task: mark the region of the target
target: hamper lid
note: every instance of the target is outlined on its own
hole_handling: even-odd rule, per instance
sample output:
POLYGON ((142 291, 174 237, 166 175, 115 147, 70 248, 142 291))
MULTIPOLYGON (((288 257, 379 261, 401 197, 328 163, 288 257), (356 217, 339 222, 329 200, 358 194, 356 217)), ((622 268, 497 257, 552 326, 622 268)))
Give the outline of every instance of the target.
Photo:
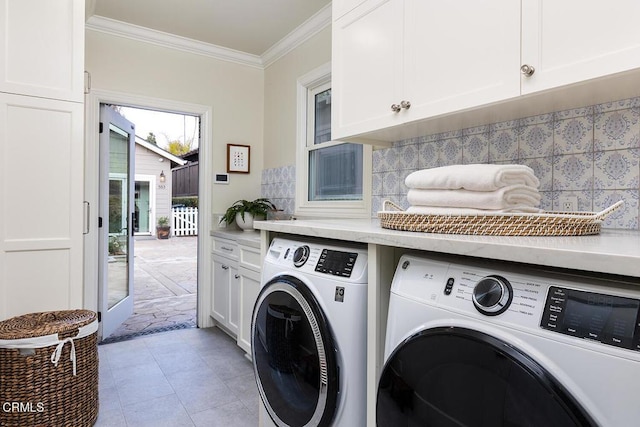
POLYGON ((76 330, 95 321, 97 317, 95 312, 88 310, 66 310, 62 311, 53 311, 32 313, 14 317, 0 322, 0 340, 6 340, 27 338, 44 336, 54 334, 62 334, 76 330))

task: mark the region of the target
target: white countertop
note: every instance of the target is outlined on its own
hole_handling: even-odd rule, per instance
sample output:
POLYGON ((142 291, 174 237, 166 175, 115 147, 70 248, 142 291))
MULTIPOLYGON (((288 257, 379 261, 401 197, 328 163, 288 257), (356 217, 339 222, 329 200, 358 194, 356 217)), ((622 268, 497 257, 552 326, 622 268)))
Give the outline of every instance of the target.
POLYGON ((378 219, 340 219, 324 220, 308 219, 308 220, 268 221, 256 221, 253 226, 258 229, 276 232, 382 245, 387 246, 519 262, 580 270, 640 277, 640 232, 634 230, 602 229, 600 235, 567 237, 539 237, 485 236, 439 234, 391 230, 382 228, 378 219))

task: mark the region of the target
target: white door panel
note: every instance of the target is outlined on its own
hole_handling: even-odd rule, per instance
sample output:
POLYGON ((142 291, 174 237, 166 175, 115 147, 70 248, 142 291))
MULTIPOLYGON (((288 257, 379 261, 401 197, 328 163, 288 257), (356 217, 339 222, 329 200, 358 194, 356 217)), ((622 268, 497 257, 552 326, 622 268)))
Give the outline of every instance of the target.
POLYGON ((83 308, 83 182, 83 105, 76 103, 0 93, 0 219, 0 320, 29 312, 83 308))
POLYGON ((103 339, 111 335, 123 321, 133 314, 133 245, 134 183, 135 179, 134 168, 134 152, 135 126, 108 106, 102 105, 101 109, 100 158, 100 182, 99 213, 101 220, 99 236, 100 259, 99 268, 99 308, 101 315, 101 328, 100 335, 103 339))
POLYGON ((25 94, 42 97, 83 102, 84 36, 84 0, 0 0, 0 77, 0 91, 25 94))

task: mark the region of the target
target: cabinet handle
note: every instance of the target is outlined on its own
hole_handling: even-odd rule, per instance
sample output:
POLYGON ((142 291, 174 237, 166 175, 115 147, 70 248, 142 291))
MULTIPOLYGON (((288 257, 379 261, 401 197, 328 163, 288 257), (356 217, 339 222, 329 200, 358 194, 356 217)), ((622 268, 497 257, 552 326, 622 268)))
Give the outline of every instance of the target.
POLYGON ((222 269, 224 270, 228 270, 229 268, 229 266, 223 264, 222 266, 221 264, 222 269))
POLYGON ((410 101, 406 101, 404 100, 400 102, 400 107, 404 109, 408 109, 412 106, 411 105, 410 101))
POLYGON ((391 110, 395 113, 397 113, 401 111, 402 107, 400 105, 396 104, 392 104, 391 106, 391 110))
POLYGON ((235 274, 234 277, 235 279, 239 279, 240 277, 240 275, 239 274, 235 274))
POLYGON ((233 249, 232 248, 228 248, 223 246, 221 246, 221 249, 225 251, 232 252, 233 252, 233 249))
POLYGON ((526 64, 525 64, 521 66, 520 70, 521 72, 524 76, 528 77, 532 76, 535 72, 535 68, 533 66, 526 64))

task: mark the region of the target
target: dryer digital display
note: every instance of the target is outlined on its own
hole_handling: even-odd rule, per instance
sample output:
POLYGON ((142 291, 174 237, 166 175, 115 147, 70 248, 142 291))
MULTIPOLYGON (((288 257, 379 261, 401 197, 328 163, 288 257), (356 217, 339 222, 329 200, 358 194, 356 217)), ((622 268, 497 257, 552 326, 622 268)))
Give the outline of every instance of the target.
POLYGON ((610 345, 640 351, 640 320, 638 316, 640 308, 640 300, 558 287, 550 287, 540 326, 543 328, 568 335, 595 340, 610 345))
POLYGON ((326 249, 323 249, 318 262, 314 271, 345 277, 350 277, 358 255, 357 253, 345 252, 326 249))

